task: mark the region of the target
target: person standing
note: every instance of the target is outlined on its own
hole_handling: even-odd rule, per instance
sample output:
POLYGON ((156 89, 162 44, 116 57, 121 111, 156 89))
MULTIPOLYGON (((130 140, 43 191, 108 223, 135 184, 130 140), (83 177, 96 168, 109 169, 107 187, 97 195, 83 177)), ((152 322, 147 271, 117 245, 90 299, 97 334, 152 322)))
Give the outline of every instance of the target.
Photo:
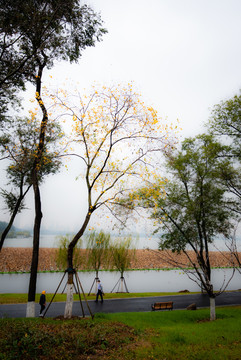
POLYGON ((99 279, 97 281, 97 291, 96 298, 95 302, 98 302, 98 299, 99 295, 101 299, 101 303, 103 303, 103 293, 104 295, 103 290, 103 288, 101 283, 99 279))
POLYGON ((43 315, 42 313, 45 308, 46 304, 46 292, 47 291, 43 290, 41 295, 40 298, 39 303, 41 307, 39 316, 43 316, 43 315))

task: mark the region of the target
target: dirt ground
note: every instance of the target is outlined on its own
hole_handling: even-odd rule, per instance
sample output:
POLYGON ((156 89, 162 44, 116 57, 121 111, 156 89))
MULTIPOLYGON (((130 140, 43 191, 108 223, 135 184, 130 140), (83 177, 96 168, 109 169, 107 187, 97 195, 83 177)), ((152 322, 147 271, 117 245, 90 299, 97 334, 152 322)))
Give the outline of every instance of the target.
MULTIPOLYGON (((147 250, 135 250, 135 258, 132 260, 130 268, 135 269, 158 269, 177 267, 176 262, 181 263, 183 267, 189 266, 190 262, 185 255, 175 255, 170 252, 147 250)), ((21 272, 25 272, 30 271, 32 254, 32 248, 3 248, 0 254, 0 272, 12 272, 16 271, 21 272)), ((56 261, 57 249, 53 248, 40 248, 39 253, 39 262, 38 271, 52 271, 59 270, 56 261)), ((230 257, 229 253, 225 252, 214 252, 210 252, 210 262, 212 267, 224 267, 231 266, 230 257)), ((80 250, 81 262, 79 269, 89 269, 86 263, 87 255, 86 250, 80 250)), ((191 258, 195 255, 191 251, 187 254, 191 258)))

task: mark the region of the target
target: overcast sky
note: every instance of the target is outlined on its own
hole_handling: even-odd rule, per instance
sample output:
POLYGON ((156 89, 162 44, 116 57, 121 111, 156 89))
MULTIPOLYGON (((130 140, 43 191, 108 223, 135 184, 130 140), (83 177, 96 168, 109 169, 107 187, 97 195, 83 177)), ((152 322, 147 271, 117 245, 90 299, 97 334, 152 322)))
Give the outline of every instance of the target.
MULTIPOLYGON (((158 110, 160 116, 171 121, 180 120, 182 131, 182 138, 195 135, 203 131, 203 125, 210 115, 210 109, 216 104, 231 97, 239 92, 241 81, 241 0, 116 0, 91 0, 87 2, 101 15, 108 32, 97 45, 84 51, 79 64, 70 65, 66 63, 57 64, 50 72, 53 77, 52 83, 59 87, 66 79, 66 87, 78 87, 80 92, 95 82, 108 85, 133 81, 135 89, 142 94, 146 105, 151 105, 158 110)), ((78 173, 76 162, 69 170, 48 179, 42 188, 43 206, 43 228, 73 231, 80 226, 83 194, 80 184, 73 179, 78 173)), ((32 227, 33 221, 32 192, 28 199, 29 210, 18 216, 15 226, 32 227)), ((1 217, 1 221, 8 218, 6 214, 1 217)))

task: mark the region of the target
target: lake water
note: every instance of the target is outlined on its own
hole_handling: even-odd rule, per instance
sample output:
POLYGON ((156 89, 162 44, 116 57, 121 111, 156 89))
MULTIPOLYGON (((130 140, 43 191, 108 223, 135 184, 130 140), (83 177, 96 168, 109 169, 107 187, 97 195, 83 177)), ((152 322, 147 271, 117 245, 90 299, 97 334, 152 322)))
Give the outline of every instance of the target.
MULTIPOLYGON (((151 249, 157 249, 158 247, 158 238, 145 236, 147 237, 142 237, 134 238, 133 236, 133 246, 138 249, 142 249, 145 247, 147 247, 151 249)), ((5 240, 3 247, 32 247, 33 245, 33 241, 32 237, 24 238, 18 237, 20 238, 9 238, 5 240)), ((55 235, 41 235, 40 240, 40 247, 45 248, 54 248, 58 247, 58 242, 59 236, 55 235)), ((81 247, 85 247, 85 243, 83 240, 83 246, 81 247)), ((113 240, 115 239, 113 236, 113 240)))
MULTIPOLYGON (((124 274, 126 284, 129 292, 177 292, 186 289, 190 291, 201 291, 197 284, 188 278, 186 274, 179 270, 158 271, 154 270, 145 271, 129 271, 124 274)), ((0 293, 27 293, 28 291, 29 280, 30 274, 0 274, 0 293)), ((44 288, 47 292, 54 293, 64 273, 39 273, 37 280, 37 293, 40 293, 44 288)), ((120 273, 116 272, 100 271, 99 275, 106 293, 111 292, 120 279, 120 273)), ((232 269, 214 269, 212 272, 212 279, 215 291, 217 290, 222 286, 224 275, 227 281, 232 273, 232 269)), ((82 285, 85 292, 89 292, 91 286, 95 277, 95 272, 80 272, 79 277, 82 285)), ((237 271, 229 284, 227 290, 237 290, 241 288, 241 276, 237 271)), ((64 279, 59 290, 60 293, 63 289, 67 281, 67 274, 64 279)), ((113 292, 118 292, 118 286, 117 285, 113 292)))
MULTIPOLYGON (((134 237, 133 235, 133 246, 137 249, 149 248, 152 249, 158 249, 158 243, 159 241, 157 237, 151 236, 146 236, 134 237)), ((20 238, 9 238, 5 240, 3 247, 32 247, 33 243, 32 237, 24 238, 18 237, 20 238)), ((45 248, 54 248, 58 247, 58 242, 59 236, 55 235, 40 235, 40 247, 45 248)), ((215 251, 218 249, 223 251, 227 251, 227 247, 223 241, 216 241, 216 247, 211 244, 209 247, 211 251, 215 251)), ((237 240, 237 246, 239 251, 241 251, 241 236, 237 240)), ((82 247, 85 248, 86 243, 87 242, 83 241, 82 247)), ((115 239, 115 235, 112 238, 113 242, 115 239)))

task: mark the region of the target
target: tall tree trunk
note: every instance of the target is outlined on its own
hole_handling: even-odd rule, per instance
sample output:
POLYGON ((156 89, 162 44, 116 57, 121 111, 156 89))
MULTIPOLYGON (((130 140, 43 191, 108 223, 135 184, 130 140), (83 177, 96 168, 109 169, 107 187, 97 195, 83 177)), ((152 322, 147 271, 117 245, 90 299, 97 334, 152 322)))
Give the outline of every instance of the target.
POLYGON ((70 318, 72 317, 73 299, 73 286, 74 288, 73 281, 73 272, 68 272, 68 279, 66 291, 67 295, 65 308, 64 317, 66 318, 70 318))
POLYGON ((35 171, 35 175, 33 177, 33 184, 35 204, 35 218, 33 236, 33 247, 31 267, 30 282, 29 281, 28 299, 26 317, 35 317, 35 297, 36 291, 37 273, 38 267, 39 249, 40 229, 42 217, 40 192, 38 182, 37 175, 37 171, 35 171))
POLYGON ((216 312, 215 301, 215 297, 210 297, 210 320, 212 321, 216 320, 216 312))
POLYGON ((90 219, 91 213, 92 212, 88 211, 84 223, 81 228, 70 243, 68 249, 68 267, 67 271, 68 275, 67 290, 67 296, 64 315, 65 318, 70 318, 72 317, 73 297, 73 275, 74 271, 73 266, 73 254, 74 248, 76 245, 78 241, 84 233, 88 224, 90 219))
POLYGON ((98 287, 98 283, 97 282, 99 278, 98 275, 99 271, 97 270, 96 269, 95 283, 95 294, 96 294, 98 290, 97 285, 98 287))
POLYGON ((41 95, 41 82, 43 70, 46 65, 45 61, 42 65, 39 60, 39 66, 38 75, 36 78, 36 99, 42 111, 43 115, 41 124, 40 129, 39 141, 38 145, 36 158, 33 165, 32 178, 32 182, 34 191, 35 209, 35 218, 33 236, 33 248, 30 278, 28 296, 28 300, 26 316, 31 317, 35 316, 35 299, 36 289, 37 275, 38 263, 39 249, 40 229, 42 217, 41 204, 41 200, 39 187, 38 180, 38 172, 41 165, 42 156, 44 148, 45 140, 45 136, 48 119, 48 113, 42 100, 41 95))

